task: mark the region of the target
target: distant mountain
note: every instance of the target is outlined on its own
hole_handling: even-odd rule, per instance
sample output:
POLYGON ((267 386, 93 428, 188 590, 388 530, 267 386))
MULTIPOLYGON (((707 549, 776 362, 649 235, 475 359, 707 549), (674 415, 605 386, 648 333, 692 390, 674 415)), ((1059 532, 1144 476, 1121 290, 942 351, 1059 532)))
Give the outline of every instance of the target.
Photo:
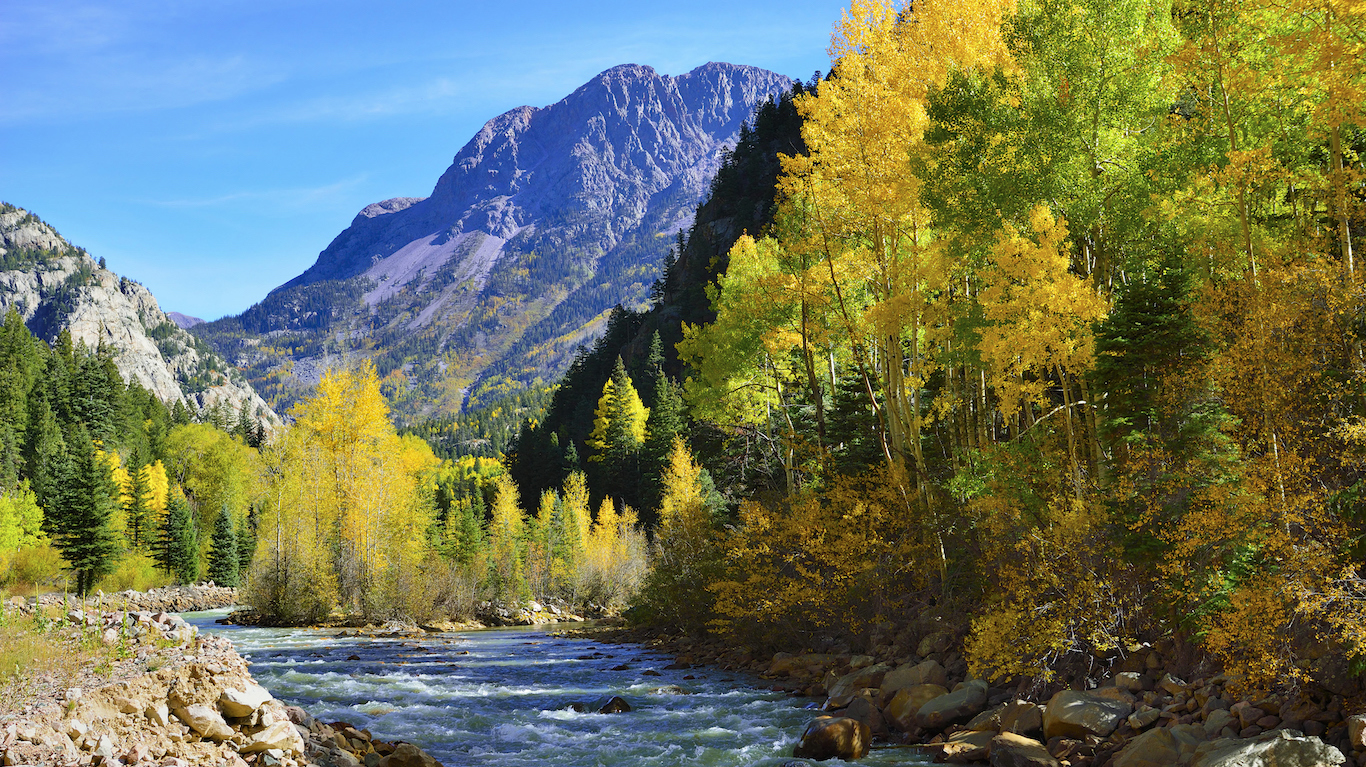
POLYGON ((197 410, 219 407, 229 409, 233 417, 241 413, 244 402, 249 413, 273 426, 281 423, 277 415, 241 375, 202 342, 179 327, 158 305, 151 293, 141 284, 107 270, 83 249, 72 246, 49 225, 28 211, 0 202, 0 315, 16 308, 33 334, 51 343, 66 329, 74 341, 92 349, 105 345, 126 382, 135 380, 169 405, 178 400, 197 410))
POLYGON ((605 71, 557 103, 541 108, 519 107, 489 121, 456 156, 428 198, 400 197, 366 206, 320 255, 314 265, 241 315, 196 326, 193 331, 240 365, 277 408, 286 406, 313 385, 327 366, 365 357, 375 361, 398 413, 407 417, 458 410, 469 401, 554 380, 567 366, 578 346, 598 336, 613 305, 642 307, 679 230, 687 228, 717 169, 755 107, 792 86, 790 78, 752 67, 711 63, 674 78, 644 66, 622 65, 605 71))
POLYGON ((173 311, 166 314, 180 329, 186 330, 206 322, 200 318, 186 315, 178 312, 173 311))

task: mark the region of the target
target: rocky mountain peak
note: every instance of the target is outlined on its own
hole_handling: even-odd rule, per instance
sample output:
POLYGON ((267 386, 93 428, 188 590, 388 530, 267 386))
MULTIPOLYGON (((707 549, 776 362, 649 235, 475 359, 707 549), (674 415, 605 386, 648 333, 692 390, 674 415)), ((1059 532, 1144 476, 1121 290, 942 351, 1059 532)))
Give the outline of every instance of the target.
POLYGON ((310 348, 336 355, 345 337, 358 355, 376 358, 381 374, 401 371, 403 387, 428 387, 438 410, 453 410, 490 367, 517 367, 518 386, 550 379, 563 370, 578 344, 598 334, 612 305, 640 306, 678 229, 687 227, 723 158, 758 105, 790 89, 794 81, 765 69, 711 62, 679 76, 664 75, 647 66, 626 63, 600 73, 557 102, 542 107, 520 106, 488 120, 454 157, 426 198, 400 197, 369 205, 320 253, 315 264, 239 317, 195 328, 196 334, 215 342, 225 354, 263 378, 283 364, 258 344, 243 344, 243 334, 298 333, 289 347, 290 373, 305 388, 326 354, 293 352, 310 348))

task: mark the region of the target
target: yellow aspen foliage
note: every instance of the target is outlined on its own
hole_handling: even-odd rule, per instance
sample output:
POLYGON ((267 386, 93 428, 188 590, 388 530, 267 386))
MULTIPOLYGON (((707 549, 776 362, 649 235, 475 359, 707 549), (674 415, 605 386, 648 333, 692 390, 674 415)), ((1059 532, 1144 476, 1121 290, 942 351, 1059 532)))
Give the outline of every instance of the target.
POLYGON ((630 450, 644 442, 646 424, 649 412, 629 378, 625 376, 622 385, 610 378, 605 382, 595 411, 594 428, 585 443, 596 452, 589 461, 601 461, 614 450, 630 450), (616 444, 624 440, 627 444, 616 444))
POLYGON ((264 566, 253 567, 252 578, 261 577, 260 597, 276 610, 298 584, 292 576, 301 570, 311 574, 327 560, 330 587, 308 602, 310 614, 331 609, 334 598, 347 610, 370 616, 404 614, 413 604, 412 584, 428 554, 427 532, 433 523, 429 489, 439 463, 423 439, 398 436, 391 425, 373 366, 367 363, 356 370, 331 370, 322 378, 316 396, 300 404, 294 411, 295 423, 279 441, 282 447, 266 451, 267 463, 262 478, 265 498, 262 524, 274 525, 282 541, 301 536, 300 525, 312 528, 300 545, 308 547, 297 558, 269 547, 257 553, 264 566))
POLYGON ((244 600, 262 613, 287 623, 321 620, 331 612, 339 598, 337 576, 331 552, 335 533, 335 491, 325 451, 298 429, 288 429, 262 450, 262 477, 265 487, 257 530, 257 548, 247 582, 244 600))
POLYGON ((605 498, 600 506, 589 535, 584 556, 585 598, 604 605, 622 607, 638 590, 646 569, 646 538, 640 529, 637 513, 628 506, 618 511, 612 498, 605 498))
POLYGON ((505 598, 521 599, 529 596, 525 575, 525 555, 524 540, 526 523, 518 489, 507 475, 501 475, 496 480, 496 493, 487 532, 490 570, 489 577, 491 586, 495 593, 505 598))
POLYGON ((1093 324, 1105 316, 1107 304, 1087 282, 1070 271, 1071 259, 1066 222, 1040 205, 1029 214, 1030 232, 1024 234, 1008 223, 991 250, 979 297, 987 324, 981 331, 977 351, 985 364, 1001 401, 1000 409, 1007 418, 1014 418, 1024 404, 1047 406, 1048 378, 1054 375, 1078 376, 1094 366, 1093 324))
POLYGON ((749 499, 741 503, 738 529, 723 540, 724 570, 711 579, 715 603, 713 629, 753 641, 776 642, 812 627, 860 630, 886 617, 894 597, 927 586, 938 567, 935 539, 917 527, 907 501, 885 467, 861 477, 837 477, 825 491, 806 489, 772 506, 749 499))

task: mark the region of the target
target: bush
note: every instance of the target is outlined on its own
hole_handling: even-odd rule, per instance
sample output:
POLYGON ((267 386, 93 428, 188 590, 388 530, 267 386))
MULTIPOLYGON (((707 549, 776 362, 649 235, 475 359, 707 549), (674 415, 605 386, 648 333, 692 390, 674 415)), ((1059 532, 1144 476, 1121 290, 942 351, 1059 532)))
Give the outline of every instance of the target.
POLYGON ((152 557, 144 553, 139 552, 127 554, 119 560, 113 571, 99 581, 98 588, 108 593, 127 590, 144 591, 169 585, 172 580, 170 576, 158 569, 152 557))
POLYGON ((35 546, 23 547, 14 552, 7 552, 0 556, 0 581, 8 586, 41 591, 64 588, 66 582, 65 563, 60 554, 51 544, 44 543, 35 546))

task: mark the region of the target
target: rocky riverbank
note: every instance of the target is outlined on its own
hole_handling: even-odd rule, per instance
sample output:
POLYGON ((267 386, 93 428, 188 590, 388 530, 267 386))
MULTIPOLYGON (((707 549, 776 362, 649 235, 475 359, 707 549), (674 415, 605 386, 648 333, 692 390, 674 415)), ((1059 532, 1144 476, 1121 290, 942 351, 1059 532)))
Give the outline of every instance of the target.
MULTIPOLYGON (((410 631, 443 632, 496 627, 552 625, 562 623, 579 623, 595 620, 619 620, 619 613, 597 605, 576 607, 564 601, 552 600, 543 602, 533 601, 514 603, 480 602, 470 617, 460 618, 442 617, 413 622, 387 621, 380 623, 363 615, 336 615, 308 626, 312 628, 357 628, 372 633, 377 632, 410 631)), ((255 609, 247 607, 233 612, 218 622, 227 624, 278 627, 286 627, 293 624, 275 622, 255 609)))
POLYGON ((82 670, 83 687, 47 684, 15 714, 7 717, 0 730, 0 760, 5 765, 102 766, 119 764, 182 767, 212 765, 279 767, 439 767, 439 763, 411 744, 382 742, 343 723, 327 724, 315 721, 304 711, 277 701, 252 678, 245 662, 225 638, 203 636, 177 616, 164 613, 76 610, 49 618, 29 607, 8 613, 9 620, 28 621, 53 642, 97 642, 119 651, 99 662, 107 668, 82 670))
POLYGON ((238 590, 234 588, 217 586, 211 582, 207 583, 154 588, 144 592, 129 590, 107 594, 100 592, 83 600, 66 594, 50 593, 38 597, 36 603, 46 607, 67 606, 80 602, 86 605, 97 605, 102 609, 172 613, 211 610, 237 605, 238 590))
POLYGON ((1318 687, 1274 694, 1245 690, 1235 676, 1207 672, 1208 661, 1192 662, 1190 649, 1170 642, 1136 647, 1076 689, 1023 684, 1009 689, 969 677, 952 630, 929 630, 876 645, 871 654, 855 654, 845 650, 758 655, 729 641, 662 635, 643 629, 607 628, 564 632, 604 642, 635 642, 675 655, 675 669, 704 665, 749 672, 772 682, 773 690, 823 699, 822 713, 809 724, 793 756, 816 759, 861 759, 877 742, 915 747, 938 762, 1015 767, 1151 767, 1178 765, 1197 767, 1366 767, 1366 711, 1359 688, 1347 688, 1347 696, 1318 687))

